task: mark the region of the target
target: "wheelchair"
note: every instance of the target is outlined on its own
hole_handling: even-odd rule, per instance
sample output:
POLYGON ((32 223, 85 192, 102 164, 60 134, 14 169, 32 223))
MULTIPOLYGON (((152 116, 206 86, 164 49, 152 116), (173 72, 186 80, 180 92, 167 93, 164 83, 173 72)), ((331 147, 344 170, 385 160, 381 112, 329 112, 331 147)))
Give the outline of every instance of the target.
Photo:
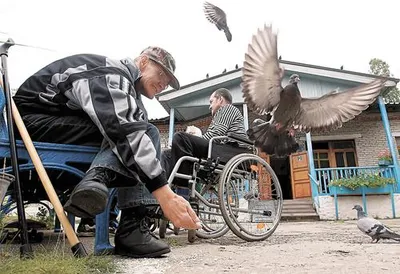
MULTIPOLYGON (((258 155, 259 151, 250 140, 241 138, 233 133, 226 136, 213 137, 209 142, 208 154, 207 159, 201 159, 189 156, 182 156, 175 165, 168 180, 169 185, 178 194, 187 199, 201 220, 202 228, 198 230, 188 230, 188 241, 192 243, 198 238, 212 239, 220 237, 231 231, 240 238, 246 241, 262 241, 271 236, 279 225, 283 206, 283 196, 279 181, 274 171, 264 159, 258 155), (222 159, 225 155, 218 155, 218 151, 212 149, 216 140, 233 142, 243 147, 243 151, 228 159, 222 159), (178 169, 185 160, 193 163, 193 169, 191 174, 178 173, 178 169), (189 180, 188 188, 181 188, 173 184, 174 178, 181 178, 189 180)), ((169 224, 168 219, 163 218, 159 219, 159 238, 165 238, 166 230, 169 224)), ((179 228, 174 228, 174 233, 179 234, 179 228)), ((231 145, 225 144, 226 148, 231 145)))

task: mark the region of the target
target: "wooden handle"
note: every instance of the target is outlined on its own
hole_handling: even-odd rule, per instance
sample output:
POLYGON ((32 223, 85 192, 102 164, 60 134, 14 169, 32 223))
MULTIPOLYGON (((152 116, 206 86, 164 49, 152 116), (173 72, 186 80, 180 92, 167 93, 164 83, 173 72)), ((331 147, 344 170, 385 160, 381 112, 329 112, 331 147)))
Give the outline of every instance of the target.
POLYGON ((64 212, 63 208, 58 197, 50 180, 39 156, 37 152, 29 135, 18 110, 14 102, 13 98, 11 98, 12 107, 11 108, 13 117, 21 136, 27 150, 38 174, 45 190, 55 210, 56 214, 65 230, 66 235, 69 242, 71 246, 76 246, 79 242, 78 238, 73 229, 67 217, 64 212))

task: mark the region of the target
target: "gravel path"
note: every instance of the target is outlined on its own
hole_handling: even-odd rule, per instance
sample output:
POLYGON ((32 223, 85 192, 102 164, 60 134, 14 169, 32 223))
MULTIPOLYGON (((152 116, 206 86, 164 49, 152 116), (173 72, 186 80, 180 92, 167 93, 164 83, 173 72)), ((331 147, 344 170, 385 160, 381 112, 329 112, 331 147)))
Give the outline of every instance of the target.
MULTIPOLYGON (((247 243, 230 233, 218 239, 210 240, 197 239, 195 243, 189 245, 185 231, 181 231, 180 235, 168 234, 166 240, 171 243, 172 252, 163 258, 155 259, 128 259, 116 257, 120 266, 120 273, 258 273, 386 273, 400 273, 400 243, 387 241, 382 241, 377 244, 372 244, 370 238, 362 234, 358 229, 355 221, 337 222, 282 222, 272 236, 264 242, 247 243)), ((382 221, 394 230, 400 232, 400 219, 392 219, 382 221)))

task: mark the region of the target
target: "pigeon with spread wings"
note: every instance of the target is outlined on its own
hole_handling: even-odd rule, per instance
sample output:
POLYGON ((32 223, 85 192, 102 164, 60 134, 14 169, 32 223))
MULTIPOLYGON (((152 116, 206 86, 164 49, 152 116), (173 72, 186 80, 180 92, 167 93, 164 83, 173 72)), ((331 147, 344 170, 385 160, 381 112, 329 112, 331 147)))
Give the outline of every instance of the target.
POLYGON ((341 92, 333 91, 318 98, 303 98, 298 87, 301 78, 296 74, 291 75, 287 85, 282 88, 282 80, 284 76, 284 69, 279 66, 277 47, 277 34, 272 31, 272 26, 265 26, 253 36, 246 53, 242 73, 242 88, 244 100, 250 110, 260 115, 265 114, 270 114, 271 119, 266 122, 260 119, 254 121, 252 127, 248 132, 249 136, 261 150, 270 155, 284 156, 296 151, 298 147, 294 137, 296 131, 310 132, 325 132, 340 128, 342 124, 354 118, 373 103, 385 85, 386 79, 378 78, 370 83, 361 85, 341 92))
POLYGON ((219 31, 223 30, 229 43, 232 39, 232 35, 227 24, 227 20, 226 15, 224 11, 218 7, 208 2, 204 2, 204 12, 206 17, 211 23, 215 24, 219 31))

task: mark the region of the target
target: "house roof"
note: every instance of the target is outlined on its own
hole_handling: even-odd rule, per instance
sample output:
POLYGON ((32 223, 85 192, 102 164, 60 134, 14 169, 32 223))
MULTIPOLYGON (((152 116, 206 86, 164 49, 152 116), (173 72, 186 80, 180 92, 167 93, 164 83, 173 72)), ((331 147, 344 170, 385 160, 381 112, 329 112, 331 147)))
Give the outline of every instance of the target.
MULTIPOLYGON (((191 120, 194 117, 200 117, 209 111, 204 104, 197 106, 194 98, 203 92, 208 95, 215 89, 223 86, 225 87, 234 86, 239 87, 241 80, 242 72, 240 68, 197 81, 183 86, 178 90, 173 89, 167 90, 155 96, 167 112, 170 112, 171 107, 175 109, 175 118, 179 120, 191 120), (186 110, 190 105, 190 111, 186 110), (188 104, 189 100, 194 103, 188 104), (190 116, 188 119, 184 116, 190 116)), ((326 67, 302 63, 280 60, 281 65, 285 68, 285 74, 289 75, 296 72, 300 77, 305 76, 311 77, 322 82, 328 82, 340 84, 344 86, 353 86, 364 83, 367 83, 380 76, 371 74, 326 67)), ((399 96, 385 96, 385 103, 390 104, 400 104, 400 100, 399 96)), ((390 77, 386 84, 387 88, 396 86, 400 79, 390 77)), ((330 92, 329 88, 326 92, 330 92)), ((319 96, 324 94, 318 94, 319 96)))

